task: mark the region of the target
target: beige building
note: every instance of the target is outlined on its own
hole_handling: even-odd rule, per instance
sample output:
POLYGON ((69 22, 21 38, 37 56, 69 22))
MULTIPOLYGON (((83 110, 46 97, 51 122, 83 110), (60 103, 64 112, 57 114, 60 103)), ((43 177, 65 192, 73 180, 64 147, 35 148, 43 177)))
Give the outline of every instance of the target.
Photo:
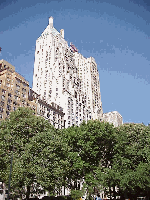
POLYGON ((0 119, 4 119, 8 117, 9 117, 10 113, 11 112, 16 110, 18 106, 19 107, 25 107, 23 106, 33 107, 31 108, 35 110, 36 113, 36 104, 32 103, 33 102, 30 103, 28 99, 29 88, 29 84, 28 81, 26 81, 24 77, 23 77, 15 71, 15 67, 11 65, 11 64, 4 60, 0 60, 0 119))

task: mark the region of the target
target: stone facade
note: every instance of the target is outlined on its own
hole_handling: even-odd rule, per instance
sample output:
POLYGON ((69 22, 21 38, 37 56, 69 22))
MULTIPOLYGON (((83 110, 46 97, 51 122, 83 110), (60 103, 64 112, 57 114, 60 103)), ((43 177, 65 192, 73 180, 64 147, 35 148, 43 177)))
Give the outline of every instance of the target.
POLYGON ((123 124, 122 117, 117 111, 111 111, 113 112, 103 113, 103 120, 110 123, 111 125, 111 123, 115 126, 113 127, 117 127, 123 124))

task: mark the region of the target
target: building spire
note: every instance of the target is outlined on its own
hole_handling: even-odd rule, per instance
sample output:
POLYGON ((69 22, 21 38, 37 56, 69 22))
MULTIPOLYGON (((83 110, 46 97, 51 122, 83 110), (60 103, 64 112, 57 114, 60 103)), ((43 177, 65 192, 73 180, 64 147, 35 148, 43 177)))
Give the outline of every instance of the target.
POLYGON ((50 28, 53 28, 53 17, 51 17, 53 16, 49 17, 49 22, 50 28))

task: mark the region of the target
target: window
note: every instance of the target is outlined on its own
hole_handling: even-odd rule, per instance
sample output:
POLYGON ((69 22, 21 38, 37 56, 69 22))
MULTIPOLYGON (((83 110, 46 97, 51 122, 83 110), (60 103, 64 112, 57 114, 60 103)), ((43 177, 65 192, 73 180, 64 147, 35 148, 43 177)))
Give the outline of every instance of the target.
POLYGON ((2 100, 0 103, 1 106, 4 106, 4 102, 2 100))
POLYGON ((14 101, 13 104, 16 105, 17 105, 16 101, 14 101))
POLYGON ((28 85, 25 83, 23 83, 23 86, 26 87, 28 85))
POLYGON ((9 116, 9 111, 6 111, 7 116, 9 116))
POLYGON ((23 100, 22 103, 23 107, 25 104, 25 100, 23 100))
POLYGON ((11 99, 8 99, 8 100, 9 105, 12 101, 11 99))
POLYGON ((19 91, 17 90, 14 92, 17 94, 19 94, 19 91))
POLYGON ((22 97, 25 98, 26 96, 26 95, 22 93, 22 97))
POLYGON ((10 112, 11 109, 11 106, 7 104, 7 108, 10 112))
POLYGON ((3 108, 1 106, 0 108, 0 112, 3 112, 3 108))
POLYGON ((14 95, 14 97, 17 101, 18 97, 18 96, 14 95))
POLYGON ((21 80, 20 80, 16 78, 17 83, 21 83, 21 80))
POLYGON ((6 90, 2 89, 2 93, 5 94, 6 92, 6 90))
POLYGON ((21 89, 23 90, 21 91, 26 92, 26 89, 24 88, 21 89))
POLYGON ((7 79, 8 83, 10 80, 10 78, 8 76, 7 79))

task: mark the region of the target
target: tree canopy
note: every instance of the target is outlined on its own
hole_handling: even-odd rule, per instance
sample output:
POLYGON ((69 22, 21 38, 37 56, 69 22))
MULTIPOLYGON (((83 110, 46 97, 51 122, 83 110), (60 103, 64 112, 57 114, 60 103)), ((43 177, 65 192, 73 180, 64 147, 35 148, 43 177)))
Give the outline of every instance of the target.
POLYGON ((59 130, 54 128, 48 121, 39 116, 35 116, 32 110, 28 108, 19 108, 16 111, 11 113, 9 119, 3 121, 0 126, 0 179, 8 185, 11 158, 13 153, 13 163, 11 181, 11 188, 12 194, 18 195, 22 198, 23 193, 28 200, 31 193, 38 194, 44 191, 48 191, 50 195, 58 195, 63 186, 69 189, 73 198, 77 199, 85 193, 89 199, 99 191, 103 191, 115 200, 117 195, 123 199, 127 198, 134 199, 142 195, 146 196, 150 195, 150 128, 142 124, 129 124, 114 128, 112 124, 95 120, 91 120, 86 123, 84 121, 79 127, 75 126, 59 130))

